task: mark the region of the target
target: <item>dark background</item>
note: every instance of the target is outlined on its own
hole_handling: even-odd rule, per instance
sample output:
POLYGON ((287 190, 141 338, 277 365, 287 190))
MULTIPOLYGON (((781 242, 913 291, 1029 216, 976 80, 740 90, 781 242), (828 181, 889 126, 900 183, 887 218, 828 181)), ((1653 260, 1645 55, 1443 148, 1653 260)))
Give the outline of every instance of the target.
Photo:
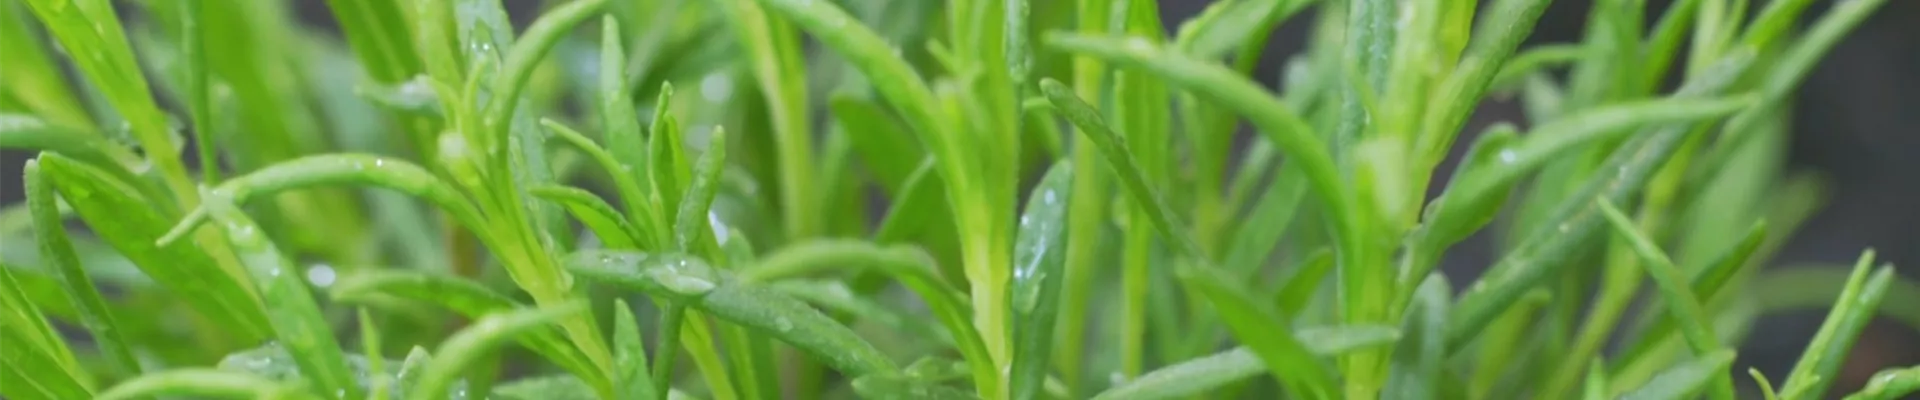
MULTIPOLYGON (((1816 172, 1828 179, 1828 203, 1795 234, 1769 268, 1849 264, 1864 247, 1877 248, 1880 260, 1899 266, 1900 275, 1911 279, 1920 277, 1920 185, 1920 133, 1920 70, 1920 0, 1892 0, 1837 46, 1811 74, 1796 97, 1789 169, 1816 172)), ((1743 347, 1736 368, 1756 367, 1771 377, 1783 377, 1820 324, 1824 310, 1776 314, 1763 317, 1743 347)), ((1832 392, 1849 393, 1879 368, 1920 364, 1920 336, 1911 328, 1883 319, 1875 321, 1864 334, 1832 392)), ((1591 0, 1556 0, 1538 24, 1529 45, 1578 41, 1591 0)), ((1301 49, 1312 16, 1303 14, 1274 33, 1257 76, 1270 85, 1276 85, 1280 61, 1301 49)), ((1470 243, 1450 256, 1445 268, 1459 276, 1474 276, 1494 259, 1486 243, 1470 243)), ((10 151, 0 155, 0 205, 19 202, 19 168, 29 154, 10 151)), ((1160 0, 1166 23, 1174 25, 1198 13, 1209 1, 1196 0, 1160 0)), ((323 0, 295 0, 302 21, 330 31, 333 23, 323 0)), ((1479 123, 1497 120, 1521 120, 1517 106, 1495 103, 1487 105, 1475 117, 1479 123)), ((516 24, 526 23, 538 1, 506 0, 516 24)), ((1808 15, 1819 15, 1833 2, 1817 1, 1808 15)), ((1649 10, 1665 10, 1668 1, 1654 0, 1649 10)), ((1767 1, 1755 0, 1756 10, 1767 1)))

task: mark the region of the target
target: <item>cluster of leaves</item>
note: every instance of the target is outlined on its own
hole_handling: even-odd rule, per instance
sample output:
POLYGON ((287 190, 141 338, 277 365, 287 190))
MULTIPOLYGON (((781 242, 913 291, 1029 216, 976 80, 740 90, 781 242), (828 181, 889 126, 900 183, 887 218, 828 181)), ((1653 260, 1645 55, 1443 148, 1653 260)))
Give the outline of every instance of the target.
MULTIPOLYGON (((1920 327, 1909 305, 1918 293, 1866 253, 1848 274, 1756 272, 1819 200, 1817 180, 1781 171, 1789 95, 1822 54, 1887 0, 1843 0, 1797 29, 1812 0, 1683 0, 1651 14, 1644 0, 1596 0, 1582 42, 1518 49, 1549 1, 1222 0, 1167 35, 1154 1, 559 0, 517 34, 497 0, 328 1, 346 46, 290 21, 286 1, 168 0, 118 10, 107 0, 7 0, 1 3, 0 147, 41 152, 25 165, 25 202, 0 213, 0 394, 15 399, 202 397, 333 398, 882 398, 1567 398, 1733 398, 1732 349, 1761 312, 1831 306, 1826 322, 1777 393, 1764 376, 1752 374, 1769 400, 1824 397, 1860 329, 1879 311, 1920 327), (1310 49, 1289 61, 1282 96, 1249 78, 1269 32, 1312 8, 1310 49), (1434 269, 1449 248, 1482 230, 1498 235, 1502 256, 1462 292, 1434 269), (1494 95, 1520 98, 1527 128, 1503 121, 1478 134, 1451 174, 1436 174, 1479 102, 1494 95), (1650 312, 1623 322, 1644 280, 1654 283, 1650 312), (1259 135, 1236 151, 1235 131, 1243 118, 1259 135)), ((1855 397, 1896 398, 1920 388, 1920 372, 1891 369, 1855 397)))

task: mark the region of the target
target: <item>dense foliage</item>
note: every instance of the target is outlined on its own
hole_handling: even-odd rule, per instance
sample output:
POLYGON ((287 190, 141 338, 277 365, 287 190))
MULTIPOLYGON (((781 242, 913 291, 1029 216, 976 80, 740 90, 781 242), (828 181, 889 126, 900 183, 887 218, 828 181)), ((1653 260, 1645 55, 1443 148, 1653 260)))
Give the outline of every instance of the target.
MULTIPOLYGON (((1168 35, 1154 1, 554 0, 518 33, 497 0, 327 1, 336 27, 299 25, 285 0, 0 0, 0 147, 40 152, 25 164, 24 199, 0 215, 0 396, 20 400, 147 397, 500 399, 1029 398, 1732 398, 1751 381, 1768 400, 1824 398, 1862 326, 1879 312, 1916 325, 1913 288, 1865 252, 1849 274, 1760 271, 1790 231, 1820 204, 1819 180, 1782 170, 1791 93, 1825 51, 1887 0, 1841 0, 1810 14, 1811 0, 1684 0, 1650 11, 1645 0, 1596 0, 1581 42, 1520 48, 1549 0, 1221 0, 1168 35), (1780 385, 1730 372, 1738 343, 1762 312, 1831 307, 1817 337, 1780 385), (1289 59, 1280 95, 1250 77, 1270 33, 1283 23, 1312 24, 1308 50, 1289 59), (1447 252, 1474 234, 1493 236, 1499 258, 1474 280, 1436 272, 1447 252), (1517 97, 1526 116, 1462 136, 1479 103, 1517 97)), ((1891 369, 1853 397, 1890 400, 1920 389, 1920 371, 1891 369)))

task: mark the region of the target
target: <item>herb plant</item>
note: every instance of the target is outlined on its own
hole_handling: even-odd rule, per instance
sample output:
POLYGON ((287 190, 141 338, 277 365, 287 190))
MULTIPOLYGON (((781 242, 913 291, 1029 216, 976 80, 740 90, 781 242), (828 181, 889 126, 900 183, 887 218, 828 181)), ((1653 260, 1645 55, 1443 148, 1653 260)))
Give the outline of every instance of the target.
MULTIPOLYGON (((1734 398, 1750 379, 1766 399, 1824 398, 1862 326, 1879 311, 1912 323, 1912 289, 1866 251, 1849 274, 1796 277, 1798 301, 1764 290, 1780 274, 1758 270, 1818 203, 1818 180, 1782 171, 1790 95, 1825 51, 1887 0, 1845 0, 1810 15, 1811 0, 1682 0, 1652 11, 1645 0, 1595 0, 1581 42, 1521 48, 1549 0, 1220 0, 1167 35, 1154 1, 555 0, 518 33, 497 0, 328 1, 335 28, 295 25, 285 0, 1 0, 0 147, 40 152, 25 164, 24 201, 0 212, 0 395, 13 399, 257 398, 752 399, 775 398, 1394 398, 1734 398), (1762 312, 1832 305, 1825 323, 1789 376, 1731 373, 1735 347, 1762 312), (1249 77, 1274 27, 1289 22, 1314 26, 1308 51, 1290 58, 1279 95, 1249 77), (1444 275, 1435 268, 1459 242, 1485 231, 1502 255, 1476 279, 1444 275), (1477 106, 1490 98, 1517 98, 1526 116, 1462 136, 1477 106)), ((1893 399, 1920 389, 1920 374, 1895 368, 1850 398, 1893 399)))

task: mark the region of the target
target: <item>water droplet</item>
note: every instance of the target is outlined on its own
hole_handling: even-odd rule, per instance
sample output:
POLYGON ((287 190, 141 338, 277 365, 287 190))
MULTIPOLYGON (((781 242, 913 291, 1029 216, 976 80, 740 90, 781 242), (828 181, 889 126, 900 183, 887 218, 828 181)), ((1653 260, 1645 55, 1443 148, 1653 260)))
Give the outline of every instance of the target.
POLYGON ((794 329, 793 323, 786 317, 777 317, 775 321, 774 320, 775 329, 781 332, 788 332, 794 329))
POLYGON ((315 264, 309 267, 306 274, 307 278, 311 284, 317 287, 324 288, 328 287, 336 281, 337 277, 336 271, 328 264, 320 263, 322 264, 315 264))
POLYGON ((1048 204, 1050 205, 1056 203, 1056 192, 1050 189, 1043 192, 1043 204, 1048 204))
POLYGON ((1135 36, 1137 37, 1130 37, 1125 43, 1128 49, 1137 52, 1153 52, 1157 50, 1156 46, 1150 41, 1144 38, 1135 36))
POLYGON ((1506 164, 1514 164, 1517 160, 1517 155, 1512 149, 1504 149, 1499 152, 1498 156, 1501 163, 1506 164))
POLYGON ((1030 225, 1030 217, 1022 215, 1019 221, 1019 225, 1023 227, 1030 225))
POLYGON ((1563 223, 1557 226, 1557 230, 1561 233, 1565 233, 1569 232, 1571 228, 1570 224, 1567 223, 1563 223))

